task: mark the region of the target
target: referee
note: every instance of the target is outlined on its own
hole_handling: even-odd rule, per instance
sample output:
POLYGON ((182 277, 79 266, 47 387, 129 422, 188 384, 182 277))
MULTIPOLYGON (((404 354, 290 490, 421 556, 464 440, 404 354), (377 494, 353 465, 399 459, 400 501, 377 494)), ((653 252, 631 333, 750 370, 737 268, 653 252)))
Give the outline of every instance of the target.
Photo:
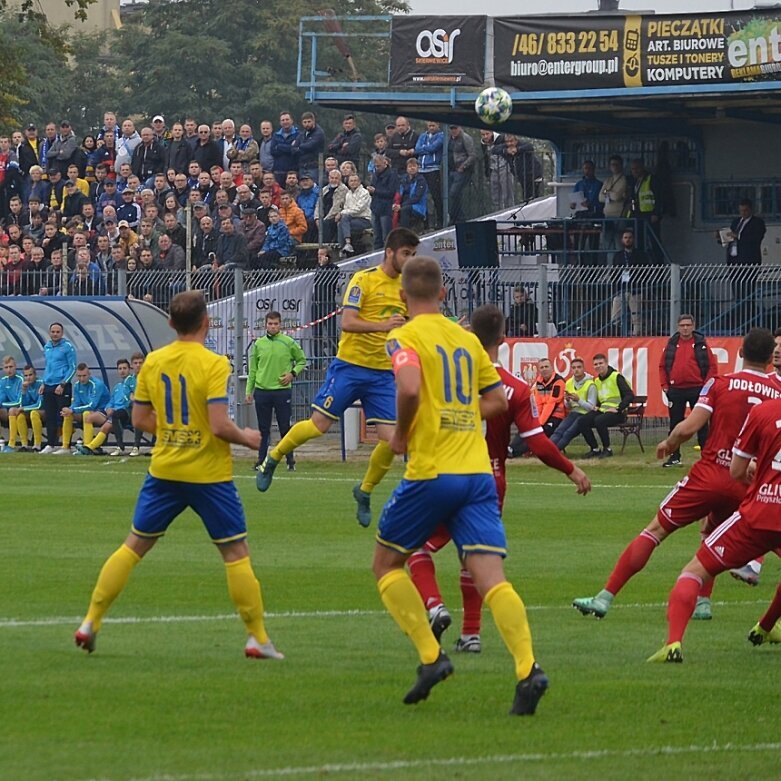
MULTIPOLYGON (((292 381, 306 368, 306 357, 300 345, 288 335, 281 333, 281 314, 272 310, 265 317, 266 334, 255 341, 250 352, 246 402, 254 400, 261 438, 255 470, 259 469, 267 454, 273 411, 282 438, 286 435, 291 426, 292 381)), ((289 472, 295 470, 295 461, 292 451, 286 458, 289 472)))

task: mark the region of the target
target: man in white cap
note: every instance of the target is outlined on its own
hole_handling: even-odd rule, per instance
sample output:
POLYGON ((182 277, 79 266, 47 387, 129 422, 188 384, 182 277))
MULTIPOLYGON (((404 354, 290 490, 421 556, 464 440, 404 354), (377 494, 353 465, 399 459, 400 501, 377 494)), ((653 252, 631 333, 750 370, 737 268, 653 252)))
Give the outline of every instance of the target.
POLYGON ((167 147, 172 137, 170 130, 165 126, 165 119, 163 115, 158 114, 153 117, 152 122, 152 128, 155 140, 157 140, 162 147, 167 147))

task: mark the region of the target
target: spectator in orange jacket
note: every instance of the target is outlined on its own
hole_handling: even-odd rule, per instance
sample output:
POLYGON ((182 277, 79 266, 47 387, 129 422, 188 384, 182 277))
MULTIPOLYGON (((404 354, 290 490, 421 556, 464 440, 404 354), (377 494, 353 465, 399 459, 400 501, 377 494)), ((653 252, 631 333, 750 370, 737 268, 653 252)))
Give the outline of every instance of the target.
MULTIPOLYGON (((550 359, 541 359, 538 363, 538 375, 531 391, 537 407, 539 421, 546 435, 550 437, 566 416, 567 412, 565 402, 565 380, 555 372, 550 359)), ((529 449, 517 433, 511 442, 509 455, 516 457, 525 453, 529 449)))
POLYGON ((280 206, 279 211, 280 215, 287 226, 290 234, 299 244, 302 240, 307 228, 307 224, 305 215, 303 211, 296 203, 289 192, 282 192, 280 196, 280 206))

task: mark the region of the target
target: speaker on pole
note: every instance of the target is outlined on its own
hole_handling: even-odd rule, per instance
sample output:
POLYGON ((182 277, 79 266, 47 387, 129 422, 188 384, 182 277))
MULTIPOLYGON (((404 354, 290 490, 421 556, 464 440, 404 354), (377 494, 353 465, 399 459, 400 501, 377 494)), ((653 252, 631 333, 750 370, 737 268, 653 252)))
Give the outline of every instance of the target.
POLYGON ((472 221, 456 223, 456 230, 457 248, 460 267, 499 267, 499 261, 497 239, 497 224, 495 220, 487 220, 485 221, 472 221))

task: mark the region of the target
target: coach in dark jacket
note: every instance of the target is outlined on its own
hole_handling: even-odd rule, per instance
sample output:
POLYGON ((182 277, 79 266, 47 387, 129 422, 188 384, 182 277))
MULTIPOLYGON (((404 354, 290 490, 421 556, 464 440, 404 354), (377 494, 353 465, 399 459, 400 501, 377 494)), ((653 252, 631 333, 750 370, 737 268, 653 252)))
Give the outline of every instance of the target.
MULTIPOLYGON (((684 419, 687 405, 693 410, 703 385, 718 373, 717 359, 710 349, 703 335, 695 330, 695 323, 692 314, 681 314, 678 320, 678 332, 671 337, 666 346, 659 364, 660 383, 667 397, 670 410, 670 431, 684 419)), ((662 466, 666 467, 681 465, 680 451, 675 451, 662 466)), ((698 444, 703 447, 707 437, 707 425, 698 431, 698 444)))
POLYGON ((726 262, 730 265, 760 265, 762 260, 762 242, 766 232, 765 222, 759 217, 753 214, 753 205, 750 199, 742 199, 739 204, 739 217, 732 221, 730 227, 732 238, 726 249, 726 262))

